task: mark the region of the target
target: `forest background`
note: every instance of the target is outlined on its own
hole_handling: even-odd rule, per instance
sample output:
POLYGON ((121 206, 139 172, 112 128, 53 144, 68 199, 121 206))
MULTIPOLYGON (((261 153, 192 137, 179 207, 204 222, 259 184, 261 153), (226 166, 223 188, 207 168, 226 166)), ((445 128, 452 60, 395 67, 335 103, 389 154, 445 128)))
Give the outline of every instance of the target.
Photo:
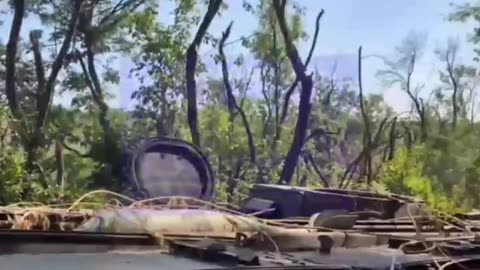
POLYGON ((478 60, 480 36, 480 2, 414 1, 351 1, 274 0, 270 1, 222 0, 2 0, 0 4, 0 199, 1 204, 23 201, 57 202, 71 200, 92 189, 122 190, 119 160, 127 147, 145 136, 169 136, 181 138, 196 144, 207 154, 217 177, 217 201, 240 202, 252 183, 281 183, 293 185, 377 190, 418 196, 437 209, 451 211, 477 208, 480 201, 479 80, 478 60))

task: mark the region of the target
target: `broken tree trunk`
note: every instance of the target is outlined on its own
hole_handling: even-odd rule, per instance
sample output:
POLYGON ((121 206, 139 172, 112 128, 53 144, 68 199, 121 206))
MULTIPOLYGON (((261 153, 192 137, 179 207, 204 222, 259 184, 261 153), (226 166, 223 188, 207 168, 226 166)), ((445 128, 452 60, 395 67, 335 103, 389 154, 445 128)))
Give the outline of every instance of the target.
POLYGON ((286 0, 274 0, 273 4, 279 25, 286 45, 287 55, 291 62, 293 68, 302 88, 300 96, 299 111, 295 129, 294 137, 288 153, 285 159, 280 181, 285 184, 290 184, 292 180, 294 172, 296 166, 304 144, 308 127, 308 123, 310 115, 311 107, 310 101, 312 92, 313 84, 312 75, 307 75, 305 66, 299 55, 297 50, 294 44, 285 19, 285 12, 286 0))

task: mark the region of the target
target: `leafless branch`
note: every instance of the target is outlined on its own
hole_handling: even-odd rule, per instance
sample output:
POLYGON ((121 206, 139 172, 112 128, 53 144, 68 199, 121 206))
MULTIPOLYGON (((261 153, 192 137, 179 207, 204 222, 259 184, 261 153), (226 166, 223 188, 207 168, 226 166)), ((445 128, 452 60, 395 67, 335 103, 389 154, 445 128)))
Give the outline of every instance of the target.
POLYGON ((81 7, 83 0, 75 0, 72 8, 71 15, 67 32, 66 33, 61 47, 59 52, 52 65, 50 74, 46 82, 45 87, 45 91, 42 95, 42 101, 39 107, 40 108, 38 116, 36 123, 35 132, 40 134, 44 125, 46 121, 53 97, 56 80, 59 73, 63 65, 64 60, 70 47, 71 42, 76 29, 81 7))
POLYGON ((34 32, 30 32, 30 39, 32 46, 32 50, 34 55, 35 73, 36 71, 37 81, 36 102, 38 112, 39 111, 43 108, 41 108, 42 98, 44 94, 45 88, 46 79, 45 76, 44 65, 41 53, 41 50, 39 42, 39 37, 34 32))
MULTIPOLYGON (((229 75, 227 62, 226 57, 224 51, 224 46, 225 42, 230 34, 231 29, 233 22, 231 22, 223 34, 219 44, 219 52, 222 68, 223 80, 224 84, 227 94, 227 99, 229 104, 232 104, 235 109, 240 115, 242 119, 248 140, 249 149, 250 153, 250 160, 253 165, 256 161, 256 153, 254 140, 246 114, 236 101, 229 79, 229 75)), ((231 111, 232 117, 232 122, 235 115, 233 111, 231 111)))
POLYGON ((456 127, 458 115, 458 104, 457 100, 459 88, 458 85, 458 79, 454 74, 456 56, 457 52, 455 47, 451 47, 450 45, 445 54, 445 59, 446 67, 450 81, 452 85, 453 90, 452 97, 452 107, 453 111, 452 128, 455 129, 456 127))
MULTIPOLYGON (((280 121, 280 125, 284 122, 288 114, 288 110, 289 104, 291 97, 299 82, 298 77, 297 77, 294 82, 287 91, 285 95, 282 111, 280 121)), ((316 25, 314 34, 313 38, 308 55, 305 62, 305 66, 308 66, 310 62, 313 55, 314 50, 316 46, 320 27, 320 21, 324 13, 324 10, 322 9, 317 16, 316 21, 316 25)))
POLYGON ((344 188, 348 187, 351 177, 356 169, 360 161, 364 158, 366 154, 375 149, 385 144, 385 142, 380 142, 382 132, 383 132, 387 125, 389 117, 385 117, 380 124, 374 137, 370 144, 365 145, 362 150, 359 154, 347 167, 339 184, 339 188, 344 188))
POLYGON ((255 71, 255 68, 252 68, 249 75, 246 83, 245 84, 244 89, 240 102, 239 106, 242 108, 243 108, 244 103, 247 96, 247 93, 250 87, 250 85, 252 81, 253 75, 255 71))
POLYGON ((27 124, 25 123, 25 119, 24 114, 20 105, 17 99, 16 86, 16 62, 19 39, 20 33, 22 26, 23 18, 25 14, 25 0, 19 0, 14 2, 14 14, 11 27, 9 38, 7 45, 6 52, 6 83, 5 81, 6 89, 6 93, 8 104, 13 116, 17 121, 21 122, 23 126, 29 134, 27 124))
POLYGON ((329 181, 322 173, 320 169, 315 162, 311 153, 305 152, 304 154, 306 159, 311 165, 316 173, 320 178, 324 185, 324 187, 330 187, 329 181))
POLYGON ((209 2, 208 9, 192 42, 187 50, 186 57, 186 83, 187 105, 187 114, 188 122, 193 143, 198 146, 200 146, 200 134, 198 126, 197 97, 195 74, 198 54, 197 49, 200 45, 210 25, 218 11, 223 0, 210 0, 209 2))
POLYGON ((261 91, 265 101, 265 103, 267 110, 267 114, 263 127, 263 137, 266 137, 268 129, 272 115, 272 106, 269 95, 268 94, 269 90, 269 86, 267 86, 266 81, 267 77, 266 79, 267 74, 269 74, 270 70, 270 66, 268 66, 264 63, 261 63, 260 71, 261 83, 261 91))
POLYGON ((402 91, 406 93, 413 104, 413 106, 420 120, 421 140, 424 141, 427 137, 427 120, 425 116, 425 107, 426 105, 422 99, 418 97, 419 92, 423 87, 422 85, 418 85, 412 88, 412 78, 416 65, 418 54, 418 44, 412 44, 412 42, 419 42, 406 40, 408 46, 406 51, 399 51, 402 53, 402 57, 398 63, 389 60, 383 57, 374 55, 368 56, 369 57, 373 56, 382 59, 389 68, 388 70, 382 70, 377 72, 377 75, 382 77, 386 83, 391 84, 399 83, 402 91), (406 70, 404 73, 397 70, 399 65, 402 66, 406 65, 406 70), (413 48, 409 48, 413 45, 413 48))
POLYGON ((285 19, 285 9, 286 1, 274 0, 273 3, 279 26, 283 36, 286 48, 287 55, 295 72, 296 76, 300 81, 302 88, 299 106, 299 112, 295 129, 294 137, 284 163, 280 178, 283 183, 290 184, 306 137, 311 108, 310 100, 313 86, 312 75, 313 74, 307 75, 305 66, 300 57, 294 44, 285 19))

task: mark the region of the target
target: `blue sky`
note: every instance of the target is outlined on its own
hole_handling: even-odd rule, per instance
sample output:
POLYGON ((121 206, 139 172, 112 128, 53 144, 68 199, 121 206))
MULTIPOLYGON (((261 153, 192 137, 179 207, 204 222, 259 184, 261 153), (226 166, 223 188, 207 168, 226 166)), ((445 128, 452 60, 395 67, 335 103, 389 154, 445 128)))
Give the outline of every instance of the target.
MULTIPOLYGON (((436 74, 433 70, 442 66, 432 52, 439 46, 446 44, 446 40, 450 37, 458 38, 462 43, 459 62, 471 63, 473 58, 472 45, 467 43, 467 38, 473 27, 472 23, 462 24, 449 22, 445 19, 452 10, 451 0, 317 0, 296 0, 302 5, 307 7, 306 15, 304 19, 305 26, 308 33, 313 33, 316 14, 322 8, 326 11, 321 23, 321 29, 311 68, 315 66, 322 71, 328 72, 335 61, 337 65, 337 72, 344 76, 356 77, 356 53, 359 45, 363 45, 364 55, 373 54, 392 55, 395 46, 411 31, 424 33, 428 39, 425 55, 418 64, 415 80, 419 82, 430 81, 436 81, 436 74)), ((234 20, 231 41, 243 35, 249 35, 256 27, 256 22, 254 17, 243 10, 241 0, 224 0, 231 7, 221 17, 217 17, 213 23, 210 32, 219 37, 231 20, 234 20)), ((385 98, 396 110, 401 111, 408 109, 408 99, 395 88, 386 89, 374 76, 376 70, 382 67, 382 63, 372 58, 364 61, 364 89, 368 92, 383 93, 385 98)), ((120 59, 117 63, 122 75, 122 81, 120 87, 113 88, 112 92, 116 96, 111 105, 124 107, 128 105, 131 91, 137 86, 136 82, 127 76, 130 65, 129 59, 120 59)), ((5 23, 0 28, 0 40, 6 41, 8 37, 11 16, 7 16, 5 23)), ((172 5, 166 1, 160 1, 160 7, 162 11, 159 18, 163 21, 168 21, 168 11, 172 5)), ((37 20, 31 18, 26 21, 22 35, 26 35, 28 31, 35 28, 38 24, 37 20)), ((300 54, 306 56, 309 44, 300 44, 300 54)), ((242 48, 231 46, 227 53, 233 55, 239 52, 242 48)), ((206 57, 213 50, 202 47, 200 55, 206 57)), ((458 0, 454 3, 461 4, 464 0, 458 0)), ((66 98, 56 98, 58 102, 66 98)))

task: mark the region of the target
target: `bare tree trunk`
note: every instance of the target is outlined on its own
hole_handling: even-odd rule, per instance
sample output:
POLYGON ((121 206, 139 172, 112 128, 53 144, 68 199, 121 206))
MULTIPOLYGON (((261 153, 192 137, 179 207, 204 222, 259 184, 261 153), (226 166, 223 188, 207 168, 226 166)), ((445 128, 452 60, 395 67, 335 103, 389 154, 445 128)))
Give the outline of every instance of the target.
MULTIPOLYGON (((256 161, 256 152, 255 145, 249 122, 245 113, 241 107, 238 104, 233 93, 231 85, 229 81, 229 75, 226 57, 223 50, 224 44, 230 34, 232 23, 230 23, 226 30, 223 34, 219 44, 219 52, 221 60, 222 67, 223 79, 229 104, 232 104, 233 108, 239 113, 242 119, 247 137, 248 141, 249 148, 250 154, 250 162, 254 164, 256 161)), ((231 111, 232 117, 232 121, 233 123, 234 112, 231 111)))
MULTIPOLYGON (((17 99, 16 86, 16 68, 15 61, 16 61, 19 38, 23 20, 25 13, 25 0, 19 0, 14 2, 14 15, 9 36, 9 40, 7 44, 6 53, 6 93, 8 104, 12 114, 15 119, 15 123, 19 124, 20 128, 24 130, 20 134, 22 138, 22 143, 24 147, 28 146, 29 140, 29 128, 20 105, 17 99)), ((23 191, 22 197, 26 197, 26 188, 22 187, 23 191)), ((23 186, 25 186, 27 179, 23 179, 23 186)), ((27 162, 32 158, 27 156, 27 162)))
POLYGON ((45 85, 45 89, 44 93, 41 93, 41 98, 42 97, 39 108, 40 110, 37 119, 35 132, 38 137, 43 133, 43 128, 47 119, 50 109, 54 94, 55 86, 57 77, 60 71, 63 66, 65 58, 67 54, 75 32, 81 7, 83 0, 75 0, 72 9, 68 29, 65 35, 61 48, 52 65, 51 72, 49 77, 45 85))
MULTIPOLYGON (((274 21, 273 16, 270 16, 270 21, 272 32, 272 48, 274 55, 273 55, 276 60, 272 61, 273 65, 273 100, 272 104, 274 108, 273 113, 273 120, 274 118, 273 126, 275 131, 279 129, 279 123, 280 114, 279 107, 280 85, 281 64, 283 61, 283 59, 279 57, 278 53, 276 25, 274 21)), ((273 139, 272 146, 273 150, 276 150, 277 144, 275 136, 273 139)))
POLYGON ((198 54, 197 49, 200 45, 209 27, 220 7, 222 0, 210 0, 209 3, 207 12, 204 17, 196 34, 193 41, 187 49, 186 58, 186 84, 187 106, 187 115, 192 141, 195 145, 200 146, 200 134, 198 124, 197 99, 195 75, 198 54))
POLYGON ((445 60, 447 67, 448 76, 449 76, 452 86, 453 90, 452 97, 452 107, 453 111, 452 122, 452 129, 455 130, 457 124, 458 112, 458 108, 459 108, 457 99, 459 87, 458 86, 458 79, 455 77, 454 72, 455 65, 456 53, 455 49, 448 48, 445 55, 445 60))
POLYGON ((388 154, 386 160, 386 161, 390 161, 393 160, 395 152, 396 142, 396 131, 397 117, 395 117, 392 122, 392 125, 389 134, 389 141, 388 154))
MULTIPOLYGON (((28 123, 24 116, 16 95, 15 76, 15 62, 18 44, 19 36, 25 11, 25 4, 24 0, 14 1, 14 17, 10 34, 7 50, 6 92, 9 106, 13 115, 17 121, 23 124, 24 132, 22 137, 24 146, 27 153, 26 164, 27 171, 31 173, 37 169, 42 170, 36 162, 38 158, 38 150, 42 146, 44 137, 44 127, 48 118, 48 114, 50 110, 55 88, 56 80, 59 73, 64 64, 64 60, 70 47, 76 27, 81 7, 83 0, 77 0, 73 1, 70 20, 61 48, 52 65, 50 75, 46 79, 39 42, 39 37, 31 33, 30 37, 34 56, 34 60, 37 79, 36 103, 38 112, 33 129, 28 128, 28 123)), ((26 197, 30 191, 27 184, 22 192, 22 196, 26 197)), ((47 186, 46 180, 42 177, 42 186, 47 186)))
MULTIPOLYGON (((88 39, 89 34, 85 34, 86 43, 87 47, 87 65, 85 65, 84 61, 81 54, 77 50, 77 58, 79 61, 85 79, 88 87, 90 90, 93 99, 99 110, 98 120, 103 130, 103 146, 106 152, 111 153, 115 160, 117 151, 116 144, 114 136, 114 132, 109 119, 108 118, 109 107, 105 101, 104 94, 100 81, 100 79, 97 73, 95 65, 95 56, 92 49, 93 43, 88 39)), ((113 163, 111 159, 107 163, 113 163)))
MULTIPOLYGON (((299 82, 299 78, 297 76, 294 82, 287 91, 285 95, 279 122, 275 135, 274 142, 274 146, 281 137, 282 126, 286 119, 288 114, 288 109, 291 97, 294 91, 297 87, 299 82)), ((306 68, 309 64, 313 55, 314 50, 316 46, 320 27, 320 22, 322 17, 324 13, 324 10, 321 10, 317 16, 315 30, 313 38, 308 55, 305 62, 305 66, 306 68)))
POLYGON ((270 67, 265 64, 266 63, 261 63, 260 71, 261 83, 261 91, 265 101, 266 109, 267 114, 264 120, 263 127, 263 132, 262 130, 263 137, 267 137, 267 135, 269 131, 271 118, 272 116, 272 103, 268 94, 269 90, 269 86, 267 86, 266 82, 268 74, 270 73, 270 67))
POLYGON ((424 142, 427 138, 428 134, 426 124, 427 126, 425 115, 425 106, 421 98, 418 97, 417 93, 413 94, 411 87, 411 81, 412 77, 416 64, 417 56, 416 52, 412 52, 409 68, 407 74, 405 85, 405 89, 404 90, 410 98, 414 104, 415 109, 420 119, 421 137, 421 141, 424 142))
POLYGON ((65 169, 64 154, 63 149, 63 145, 61 141, 63 139, 57 139, 55 142, 55 147, 56 167, 56 172, 57 170, 56 177, 56 182, 59 187, 60 187, 61 191, 61 193, 63 193, 65 186, 65 175, 64 177, 65 169))
POLYGON ((310 100, 313 86, 312 75, 306 75, 305 66, 300 57, 291 37, 285 18, 285 12, 286 0, 274 0, 273 4, 280 28, 286 45, 287 55, 290 60, 296 75, 300 82, 302 87, 299 106, 299 112, 295 129, 294 137, 289 151, 286 157, 280 178, 283 184, 290 184, 306 137, 311 108, 310 100))
MULTIPOLYGON (((20 105, 17 99, 16 90, 16 85, 15 81, 16 77, 16 70, 15 61, 16 61, 18 45, 21 28, 22 28, 23 18, 25 15, 25 0, 19 0, 14 2, 14 15, 11 27, 9 38, 6 49, 6 94, 9 107, 15 120, 23 124, 22 128, 26 128, 25 133, 28 133, 28 128, 20 105)), ((24 136, 23 140, 27 137, 29 136, 24 136)))
POLYGON ((362 168, 360 174, 367 177, 367 181, 370 182, 372 174, 372 170, 371 166, 372 160, 371 147, 372 141, 370 127, 370 121, 364 105, 364 100, 362 80, 362 47, 360 46, 358 50, 358 78, 359 94, 359 98, 361 113, 364 122, 363 147, 367 150, 364 156, 362 168))
POLYGON ((83 59, 83 55, 77 49, 76 56, 81 66, 87 85, 90 90, 92 97, 98 108, 99 112, 98 118, 104 132, 104 146, 108 148, 113 144, 112 140, 113 130, 110 122, 108 119, 108 114, 109 108, 105 100, 105 96, 95 65, 95 52, 96 43, 100 41, 95 39, 95 36, 99 36, 99 33, 93 33, 99 31, 108 26, 117 23, 116 20, 110 21, 109 17, 116 13, 114 8, 111 15, 106 15, 96 27, 93 27, 93 18, 94 6, 88 10, 83 12, 80 17, 80 27, 79 31, 84 34, 84 41, 86 49, 86 65, 83 59))

